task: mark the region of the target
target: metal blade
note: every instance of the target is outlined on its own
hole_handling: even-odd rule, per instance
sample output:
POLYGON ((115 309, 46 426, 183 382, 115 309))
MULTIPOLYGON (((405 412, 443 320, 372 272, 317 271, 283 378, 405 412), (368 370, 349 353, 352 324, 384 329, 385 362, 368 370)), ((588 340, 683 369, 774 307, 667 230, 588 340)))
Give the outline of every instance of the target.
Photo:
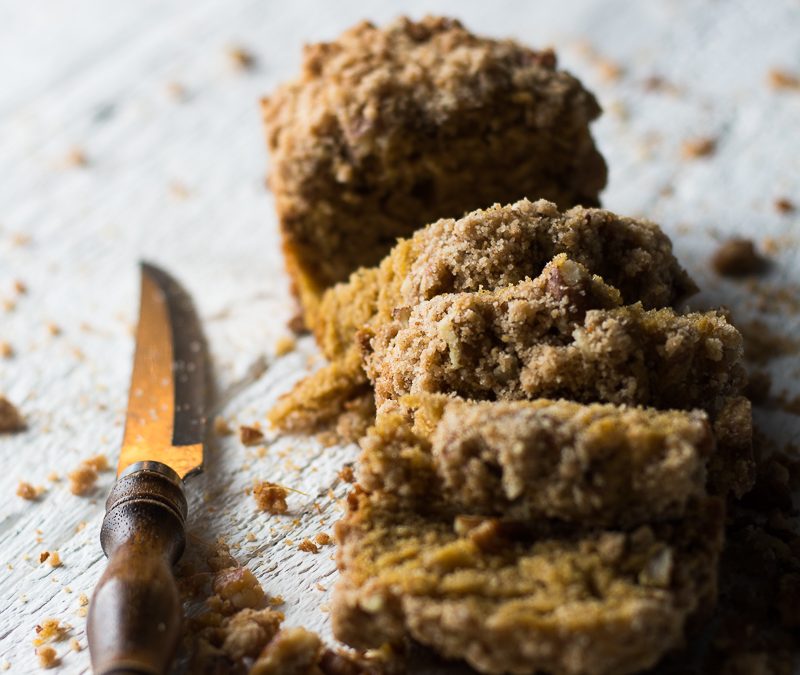
POLYGON ((147 263, 142 263, 140 313, 136 336, 136 346, 123 443, 118 466, 118 475, 135 462, 158 461, 170 466, 181 478, 202 467, 203 440, 205 427, 207 360, 206 347, 199 321, 190 298, 175 279, 162 270, 147 263))

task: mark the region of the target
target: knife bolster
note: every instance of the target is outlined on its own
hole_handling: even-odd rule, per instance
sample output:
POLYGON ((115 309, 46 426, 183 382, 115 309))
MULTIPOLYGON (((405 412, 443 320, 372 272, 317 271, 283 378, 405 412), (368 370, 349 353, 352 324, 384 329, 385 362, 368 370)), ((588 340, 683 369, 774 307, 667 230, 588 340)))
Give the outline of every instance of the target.
POLYGON ((180 638, 181 604, 172 568, 184 550, 187 504, 180 478, 167 466, 153 461, 130 466, 113 486, 106 503, 106 512, 101 531, 101 544, 110 561, 95 590, 90 607, 88 634, 93 669, 96 675, 109 675, 120 672, 156 675, 166 672, 180 638))
POLYGON ((168 557, 171 564, 177 562, 185 547, 185 522, 187 515, 187 503, 181 479, 170 467, 159 462, 150 461, 133 464, 125 470, 113 487, 106 502, 106 512, 101 531, 101 547, 108 558, 120 545, 132 539, 147 539, 150 545, 159 543, 161 552, 168 557))

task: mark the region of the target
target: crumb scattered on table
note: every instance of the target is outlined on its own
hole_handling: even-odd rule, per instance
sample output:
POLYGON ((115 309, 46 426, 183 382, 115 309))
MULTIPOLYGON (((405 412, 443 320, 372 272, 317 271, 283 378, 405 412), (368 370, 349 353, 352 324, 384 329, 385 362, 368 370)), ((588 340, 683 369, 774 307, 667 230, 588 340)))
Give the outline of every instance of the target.
POLYGON ((319 547, 313 542, 310 539, 306 538, 298 544, 298 549, 304 552, 313 553, 315 554, 319 552, 319 547))
POLYGON ((256 58, 250 51, 240 46, 232 46, 227 51, 228 57, 234 67, 240 70, 250 70, 254 68, 256 64, 256 58))
POLYGON ((710 156, 716 151, 717 145, 716 139, 711 137, 687 139, 682 145, 682 154, 684 158, 691 159, 702 158, 710 156))
POLYGON ((15 405, 10 402, 6 397, 0 394, 0 433, 14 432, 23 430, 25 427, 25 422, 23 417, 15 405))
POLYGON ((0 357, 8 359, 14 357, 14 350, 12 346, 9 342, 2 340, 4 341, 0 341, 0 357))
POLYGON ((328 545, 332 543, 332 539, 330 535, 326 533, 322 532, 316 535, 315 538, 316 542, 320 545, 328 545))
POLYGON ((43 493, 43 488, 38 488, 29 483, 24 481, 20 481, 15 494, 23 499, 30 501, 36 500, 43 493))
POLYGON ((239 431, 240 439, 243 445, 248 446, 256 445, 262 442, 264 438, 263 432, 256 426, 241 425, 239 431))
POLYGON ((91 465, 85 464, 81 464, 78 468, 68 474, 70 485, 70 490, 74 495, 81 496, 85 496, 93 489, 98 478, 98 473, 91 465))
POLYGON ((255 484, 253 488, 253 493, 257 506, 261 511, 265 511, 274 514, 283 514, 288 511, 288 507, 286 499, 288 495, 288 490, 280 485, 267 481, 263 481, 255 484))
POLYGON ((275 352, 277 356, 282 356, 287 354, 293 351, 296 346, 296 342, 294 338, 287 336, 283 336, 278 339, 275 345, 275 352))
POLYGON ((797 209, 797 205, 789 199, 785 197, 782 197, 775 200, 775 208, 779 213, 783 214, 787 214, 794 213, 797 209))
POLYGON ((780 90, 800 90, 800 76, 779 68, 773 68, 768 73, 767 79, 769 84, 773 89, 780 90))
POLYGON ((350 483, 354 483, 355 480, 354 473, 352 466, 346 464, 338 473, 338 478, 344 482, 350 483))
POLYGON ((49 669, 57 666, 60 664, 60 660, 55 649, 50 646, 41 646, 36 649, 36 653, 39 661, 40 666, 44 669, 49 669))
POLYGON ((74 147, 65 155, 65 165, 68 167, 73 167, 78 168, 87 166, 89 162, 88 157, 85 151, 78 147, 74 147))
POLYGON ((66 638, 71 628, 68 624, 64 624, 59 620, 55 618, 46 618, 35 626, 36 636, 33 641, 34 646, 39 646, 52 641, 60 641, 66 638))
POLYGON ((213 430, 215 435, 219 437, 224 436, 230 435, 232 433, 232 429, 225 418, 221 416, 215 416, 213 424, 213 430))
POLYGON ((736 238, 723 243, 716 251, 712 257, 711 262, 713 268, 716 273, 723 276, 738 277, 759 274, 767 269, 767 261, 757 250, 752 240, 743 238, 736 238))

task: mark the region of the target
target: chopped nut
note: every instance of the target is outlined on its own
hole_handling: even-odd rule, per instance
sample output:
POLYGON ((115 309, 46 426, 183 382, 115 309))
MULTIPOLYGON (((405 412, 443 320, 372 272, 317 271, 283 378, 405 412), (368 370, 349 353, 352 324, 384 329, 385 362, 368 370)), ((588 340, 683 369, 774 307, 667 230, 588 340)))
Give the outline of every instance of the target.
POLYGON ((315 554, 319 552, 319 547, 313 542, 309 539, 305 538, 298 546, 298 549, 304 552, 313 553, 315 554))
POLYGON ((247 446, 251 446, 256 445, 262 442, 264 438, 263 432, 256 426, 250 426, 242 425, 239 430, 241 443, 247 446))
POLYGON ((689 139, 682 144, 682 153, 685 158, 693 159, 711 156, 715 151, 717 146, 717 141, 713 138, 708 137, 704 138, 689 139))
POLYGON ((0 394, 0 433, 12 432, 16 432, 25 428, 25 421, 18 409, 6 398, 0 394))
POLYGON ((48 559, 50 555, 49 551, 44 551, 40 554, 39 558, 39 562, 40 564, 44 562, 48 559))
POLYGON ((288 495, 288 491, 283 487, 271 482, 264 481, 255 484, 253 488, 253 495, 259 509, 274 514, 283 514, 288 511, 288 507, 286 499, 288 495))

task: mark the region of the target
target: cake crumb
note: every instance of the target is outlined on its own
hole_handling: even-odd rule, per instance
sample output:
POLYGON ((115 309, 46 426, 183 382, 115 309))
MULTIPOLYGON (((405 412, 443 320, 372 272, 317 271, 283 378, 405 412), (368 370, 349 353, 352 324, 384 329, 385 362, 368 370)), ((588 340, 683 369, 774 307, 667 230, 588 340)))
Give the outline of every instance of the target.
POLYGON ((213 424, 213 430, 215 435, 220 437, 229 435, 232 433, 232 429, 225 418, 221 416, 215 416, 213 424))
POLYGON ((267 481, 256 482, 253 488, 253 495, 259 510, 268 512, 272 514, 284 514, 288 511, 288 507, 286 499, 288 495, 288 490, 280 485, 267 481))
POLYGON ((43 551, 42 553, 41 551, 39 558, 39 562, 40 564, 44 562, 48 559, 50 555, 50 551, 43 551))
POLYGON ((35 629, 37 636, 33 641, 34 646, 39 646, 52 641, 59 641, 64 640, 72 627, 67 624, 62 624, 57 618, 45 618, 41 623, 36 625, 35 629))
POLYGON ((40 666, 44 669, 49 669, 55 667, 60 664, 60 660, 55 649, 49 646, 42 646, 37 648, 36 652, 40 666))
POLYGON ((796 204, 789 199, 785 197, 775 199, 775 208, 779 213, 783 214, 787 214, 794 213, 797 209, 796 204))
POLYGON ((0 394, 0 433, 4 433, 22 431, 25 427, 25 423, 24 419, 16 406, 9 401, 6 397, 0 394))
POLYGON ((283 597, 279 595, 269 597, 268 604, 271 606, 280 606, 286 603, 283 597))
POLYGON ((768 73, 768 83, 773 89, 780 90, 796 90, 800 91, 800 77, 783 69, 773 68, 768 73))
POLYGON ((60 327, 56 324, 52 322, 49 322, 46 327, 48 332, 51 336, 57 336, 61 335, 62 331, 60 327))
POLYGON ((31 484, 24 481, 20 481, 16 491, 17 496, 29 501, 33 501, 39 498, 44 490, 40 487, 35 487, 31 484))
POLYGON ((68 478, 70 482, 70 489, 71 493, 77 496, 84 496, 92 491, 98 478, 98 472, 94 467, 86 463, 81 463, 78 468, 68 474, 68 478))
POLYGON ((328 545, 332 543, 332 539, 330 535, 326 533, 322 532, 315 535, 315 541, 320 545, 328 545))
POLYGON ((49 563, 51 567, 60 567, 63 563, 58 552, 59 551, 53 551, 49 553, 49 563))
POLYGON ((188 97, 186 89, 180 82, 175 81, 171 81, 166 84, 165 90, 168 96, 174 100, 180 102, 185 101, 188 97))
POLYGON ((277 356, 282 356, 294 351, 296 346, 296 342, 294 338, 287 336, 283 336, 278 339, 275 345, 275 352, 277 356))
POLYGON ((84 607, 88 605, 89 604, 89 600, 88 596, 84 593, 81 593, 78 597, 78 603, 80 607, 84 607))
POLYGON ((215 593, 223 599, 228 601, 238 610, 247 608, 256 609, 264 608, 266 601, 266 597, 263 589, 251 570, 245 567, 231 567, 218 571, 214 577, 212 586, 215 593))
POLYGON ((109 469, 109 465, 106 455, 99 454, 84 460, 83 463, 88 466, 99 472, 105 471, 109 469))
POLYGON ((264 435, 258 426, 252 426, 242 425, 239 429, 240 439, 243 445, 248 446, 256 445, 263 441, 264 435))
POLYGON ((14 357, 14 350, 12 346, 9 342, 5 341, 0 341, 0 357, 7 359, 14 357))
POLYGON ((77 638, 72 638, 70 641, 70 649, 75 652, 79 652, 83 649, 80 643, 77 638))
POLYGON ((306 538, 298 545, 298 549, 302 551, 315 554, 319 552, 319 547, 313 542, 310 539, 306 538))
POLYGON ((28 289, 26 284, 21 280, 18 279, 14 281, 14 290, 18 295, 22 295, 27 294, 28 289))
POLYGON ((51 471, 47 476, 47 480, 51 481, 52 482, 57 482, 61 479, 58 473, 54 471, 51 471))
POLYGON ((350 483, 354 483, 355 479, 353 468, 349 465, 345 465, 337 474, 338 478, 344 482, 350 483))
POLYGON ((88 157, 85 151, 78 147, 72 147, 65 157, 65 165, 68 167, 80 168, 88 166, 88 157))
POLYGON ((721 276, 736 277, 747 276, 762 273, 767 267, 767 261, 757 250, 752 240, 743 238, 734 238, 722 244, 711 257, 711 264, 715 272, 721 276))
POLYGON ((689 159, 701 158, 710 156, 716 151, 717 145, 716 139, 711 137, 688 139, 682 145, 682 154, 684 158, 689 159))
POLYGON ((239 70, 252 70, 256 64, 256 58, 250 51, 240 46, 232 46, 227 51, 228 57, 235 68, 239 70))

